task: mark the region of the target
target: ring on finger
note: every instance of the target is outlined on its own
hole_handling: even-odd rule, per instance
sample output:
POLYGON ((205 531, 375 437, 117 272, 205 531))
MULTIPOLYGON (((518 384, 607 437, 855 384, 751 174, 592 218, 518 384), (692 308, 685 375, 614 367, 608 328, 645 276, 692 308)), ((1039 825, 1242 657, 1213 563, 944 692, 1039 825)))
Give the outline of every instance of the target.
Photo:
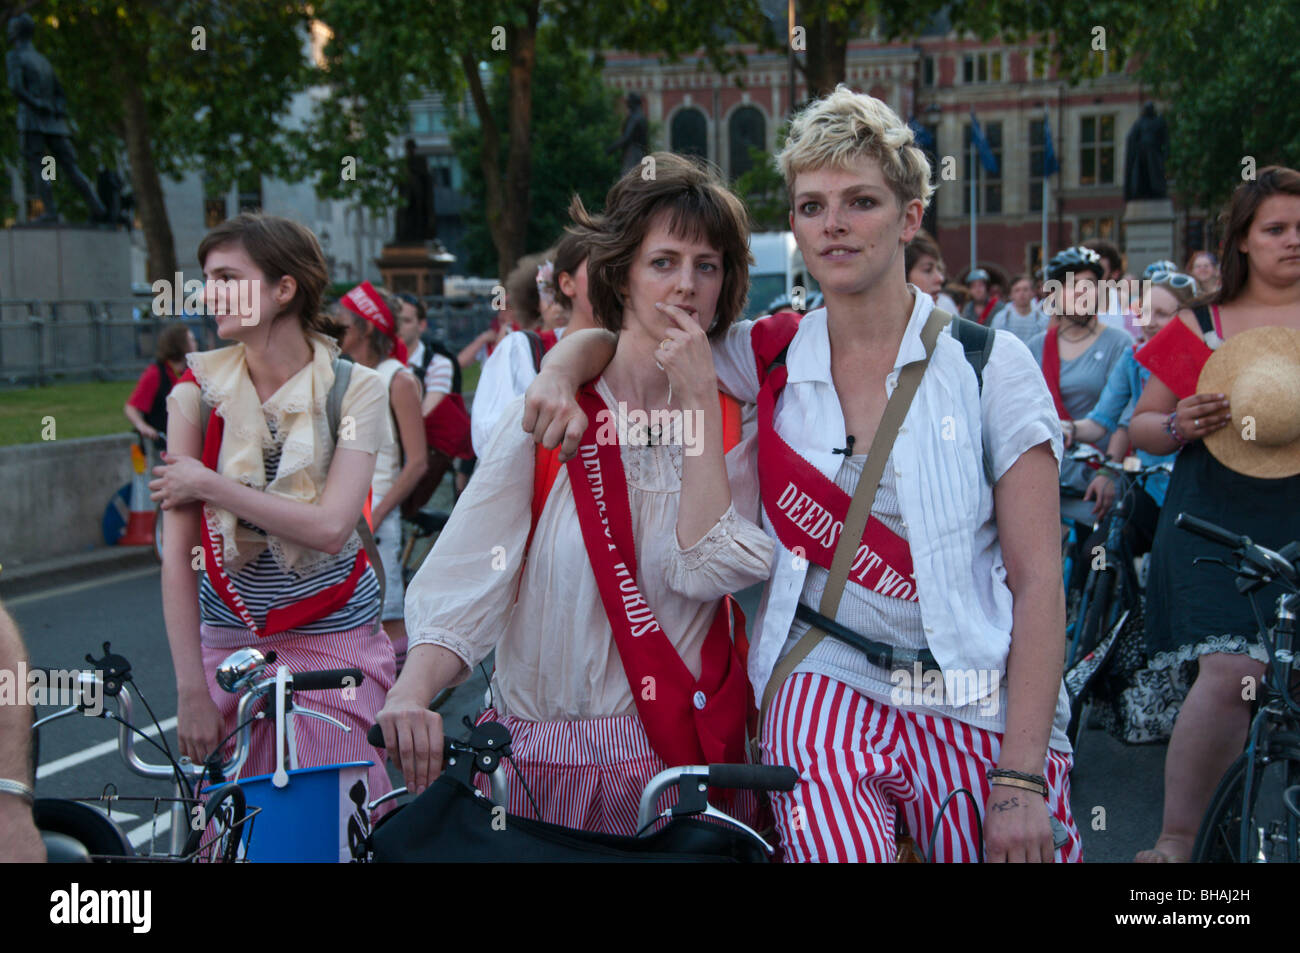
POLYGON ((1193 422, 1193 429, 1199 429, 1200 425, 1200 421, 1197 417, 1193 422))
POLYGON ((665 339, 660 342, 659 349, 666 349, 671 342, 671 339, 665 339))

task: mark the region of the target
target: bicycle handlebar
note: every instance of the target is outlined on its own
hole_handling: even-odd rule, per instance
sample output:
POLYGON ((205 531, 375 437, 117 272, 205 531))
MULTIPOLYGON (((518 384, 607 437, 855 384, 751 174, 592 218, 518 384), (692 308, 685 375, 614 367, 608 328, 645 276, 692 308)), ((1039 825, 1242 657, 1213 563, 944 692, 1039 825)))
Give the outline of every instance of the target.
POLYGON ((1300 581, 1300 569, 1286 557, 1279 553, 1255 543, 1247 536, 1236 534, 1217 525, 1182 512, 1175 517, 1175 526, 1217 544, 1234 550, 1240 558, 1262 573, 1280 577, 1294 588, 1300 581))
POLYGON ((357 668, 346 668, 344 669, 324 670, 296 673, 291 675, 292 688, 296 691, 311 691, 358 687, 364 680, 364 674, 357 668))
POLYGON ((708 766, 708 782, 711 787, 765 791, 791 791, 797 783, 799 776, 796 770, 787 766, 744 764, 716 764, 708 766))

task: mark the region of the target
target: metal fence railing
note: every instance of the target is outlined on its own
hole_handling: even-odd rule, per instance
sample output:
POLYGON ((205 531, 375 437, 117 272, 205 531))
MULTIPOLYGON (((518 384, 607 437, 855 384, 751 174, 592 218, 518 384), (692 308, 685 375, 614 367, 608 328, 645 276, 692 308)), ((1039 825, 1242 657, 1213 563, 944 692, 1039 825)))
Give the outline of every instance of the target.
MULTIPOLYGON (((128 299, 64 300, 0 299, 0 387, 43 385, 61 381, 129 379, 139 374, 154 358, 158 336, 169 321, 181 320, 190 326, 202 351, 220 346, 214 320, 206 315, 167 316, 153 314, 151 295, 128 299)), ((457 351, 490 325, 495 315, 488 299, 447 299, 434 297, 427 300, 430 329, 457 351)))

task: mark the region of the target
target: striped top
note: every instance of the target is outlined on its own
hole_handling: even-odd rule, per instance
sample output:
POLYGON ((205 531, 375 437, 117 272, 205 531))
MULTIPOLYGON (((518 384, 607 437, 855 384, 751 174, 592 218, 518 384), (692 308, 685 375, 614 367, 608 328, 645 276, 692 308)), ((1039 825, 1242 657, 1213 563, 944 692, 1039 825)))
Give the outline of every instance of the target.
MULTIPOLYGON (((353 570, 356 554, 341 553, 328 565, 307 579, 298 579, 278 566, 268 547, 230 578, 233 587, 240 596, 259 627, 263 627, 270 609, 290 605, 344 580, 353 570)), ((344 631, 372 622, 378 613, 380 588, 373 568, 368 567, 360 578, 348 603, 338 610, 313 622, 297 626, 295 631, 316 633, 344 631)), ((204 570, 200 575, 199 596, 201 623, 211 626, 247 629, 243 620, 223 603, 204 570)), ((265 478, 269 484, 277 472, 280 456, 280 439, 276 433, 274 420, 268 415, 267 423, 277 444, 265 452, 265 478)), ((264 534, 260 528, 240 519, 243 526, 264 534)))

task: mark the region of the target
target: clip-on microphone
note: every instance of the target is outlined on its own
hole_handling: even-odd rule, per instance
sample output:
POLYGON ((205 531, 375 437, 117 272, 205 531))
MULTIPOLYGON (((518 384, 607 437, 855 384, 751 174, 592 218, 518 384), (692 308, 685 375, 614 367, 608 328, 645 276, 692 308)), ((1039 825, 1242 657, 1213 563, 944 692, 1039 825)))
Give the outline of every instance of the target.
POLYGON ((848 457, 852 455, 855 439, 853 435, 846 435, 846 447, 831 450, 833 454, 842 454, 848 457))

